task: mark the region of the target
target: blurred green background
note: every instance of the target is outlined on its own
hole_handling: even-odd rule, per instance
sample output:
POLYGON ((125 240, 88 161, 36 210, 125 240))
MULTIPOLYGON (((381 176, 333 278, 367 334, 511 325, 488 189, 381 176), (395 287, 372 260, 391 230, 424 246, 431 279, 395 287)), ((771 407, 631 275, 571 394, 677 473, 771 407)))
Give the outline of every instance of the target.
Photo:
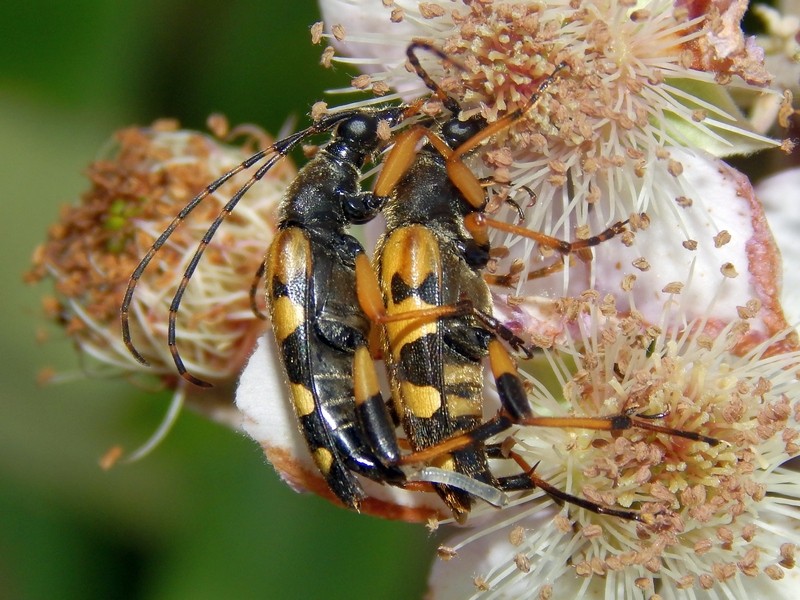
POLYGON ((129 598, 133 599, 276 598, 416 598, 422 595, 433 544, 423 527, 384 521, 348 513, 314 497, 297 495, 281 483, 252 441, 185 411, 166 441, 145 461, 104 472, 97 465, 97 458, 114 443, 132 449, 148 437, 163 415, 169 395, 144 395, 123 382, 84 380, 42 388, 34 382, 41 366, 75 371, 77 360, 65 339, 37 344, 33 336, 41 319, 40 298, 48 286, 24 286, 20 277, 61 204, 72 202, 88 186, 81 173, 115 129, 134 123, 147 124, 157 117, 178 117, 185 126, 203 129, 207 114, 222 110, 233 123, 255 122, 275 133, 291 114, 303 123, 311 103, 322 98, 323 89, 346 83, 346 73, 323 70, 317 63, 321 48, 310 45, 308 26, 318 19, 314 2, 256 1, 213 2, 76 0, 66 3, 33 1, 0 3, 0 170, 3 174, 2 263, 2 380, 7 385, 0 393, 0 599, 129 598))

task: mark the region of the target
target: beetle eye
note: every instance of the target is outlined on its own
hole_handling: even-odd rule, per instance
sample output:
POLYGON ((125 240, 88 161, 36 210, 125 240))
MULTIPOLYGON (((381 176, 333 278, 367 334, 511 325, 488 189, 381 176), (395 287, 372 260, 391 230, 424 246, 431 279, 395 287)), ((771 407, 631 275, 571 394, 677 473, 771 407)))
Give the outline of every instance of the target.
POLYGON ((477 134, 486 126, 485 120, 481 117, 476 115, 465 121, 461 121, 456 118, 453 118, 442 126, 442 136, 451 148, 455 148, 464 143, 477 134))
POLYGON ((375 145, 377 138, 377 120, 369 115, 354 115, 354 116, 342 122, 337 129, 337 136, 342 139, 350 143, 375 145))

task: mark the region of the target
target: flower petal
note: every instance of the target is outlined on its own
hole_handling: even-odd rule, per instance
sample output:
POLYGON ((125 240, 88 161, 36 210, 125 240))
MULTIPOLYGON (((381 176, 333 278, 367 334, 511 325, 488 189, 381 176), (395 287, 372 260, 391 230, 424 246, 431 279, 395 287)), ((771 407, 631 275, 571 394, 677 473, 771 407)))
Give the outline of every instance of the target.
POLYGON ((438 559, 434 562, 429 578, 428 599, 433 600, 461 600, 476 598, 486 599, 503 598, 584 598, 590 600, 606 599, 604 582, 599 578, 586 579, 577 575, 575 567, 569 564, 570 539, 574 536, 571 532, 561 532, 553 526, 552 520, 558 509, 550 508, 518 508, 495 512, 448 538, 438 559), (547 552, 539 553, 538 560, 528 562, 523 558, 524 546, 531 543, 538 544, 547 552), (524 527, 510 528, 501 525, 517 519, 524 523, 524 527), (485 535, 491 527, 499 527, 492 533, 485 535))
MULTIPOLYGON (((333 27, 337 27, 337 34, 343 31, 344 38, 340 41, 337 36, 331 35, 331 44, 340 52, 349 57, 358 57, 356 64, 361 71, 368 74, 384 70, 390 65, 396 65, 405 61, 405 48, 403 44, 386 43, 384 35, 391 31, 392 37, 397 36, 410 40, 417 29, 409 22, 391 23, 390 13, 381 2, 365 2, 358 0, 320 0, 319 4, 326 30, 330 33, 333 27), (347 32, 357 32, 352 38, 347 32)), ((344 58, 343 62, 352 62, 344 58)))
POLYGON ((783 259, 783 305, 790 322, 796 326, 800 319, 800 271, 797 267, 800 262, 800 243, 798 243, 797 233, 800 229, 800 205, 795 201, 797 192, 800 187, 800 169, 791 169, 762 180, 756 187, 756 194, 763 203, 768 222, 775 237, 783 259))
MULTIPOLYGON (((675 291, 670 283, 679 283, 683 286, 676 298, 689 320, 706 316, 717 322, 717 328, 739 317, 739 307, 754 298, 761 303, 760 317, 752 322, 751 344, 767 339, 788 326, 777 298, 781 283, 780 256, 765 219, 764 212, 747 178, 721 161, 705 154, 673 149, 671 155, 680 162, 682 171, 678 176, 663 176, 655 183, 654 192, 692 205, 681 209, 673 200, 673 210, 651 215, 649 228, 637 233, 633 244, 628 248, 616 239, 605 241, 594 249, 594 260, 590 263, 579 263, 561 275, 553 275, 523 284, 517 294, 526 298, 534 297, 576 296, 588 289, 594 289, 602 295, 611 294, 616 297, 620 308, 637 308, 649 322, 657 322, 665 304, 675 291), (621 288, 625 277, 636 276, 632 307, 621 288), (696 249, 689 249, 692 241, 697 241, 696 249)), ((530 260, 533 245, 528 242, 501 240, 513 249, 510 259, 530 260)), ((605 200, 601 200, 597 212, 602 212, 605 200)), ((604 191, 604 197, 613 196, 613 192, 604 191)), ((602 226, 596 224, 593 233, 602 226)))

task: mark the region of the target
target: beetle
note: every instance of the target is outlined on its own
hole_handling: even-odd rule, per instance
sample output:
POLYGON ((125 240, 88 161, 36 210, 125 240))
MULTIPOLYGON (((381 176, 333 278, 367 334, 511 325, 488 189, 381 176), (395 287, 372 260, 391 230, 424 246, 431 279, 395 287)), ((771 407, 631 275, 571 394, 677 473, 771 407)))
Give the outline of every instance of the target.
MULTIPOLYGON (((460 121, 458 103, 440 90, 423 69, 415 53, 425 49, 448 61, 446 54, 423 42, 414 42, 406 50, 411 65, 453 116, 437 130, 415 126, 398 135, 374 188, 375 195, 391 197, 383 209, 387 227, 377 244, 372 269, 364 256, 358 257, 357 272, 359 299, 366 313, 383 330, 383 351, 395 409, 413 453, 402 458, 403 464, 421 462, 464 475, 501 490, 524 490, 538 486, 559 499, 602 513, 629 519, 640 519, 638 512, 608 508, 560 491, 538 477, 517 455, 511 455, 525 471, 518 476, 496 478, 489 467, 486 440, 516 424, 536 426, 577 427, 618 431, 632 427, 655 428, 646 417, 631 415, 582 419, 535 417, 517 368, 501 340, 531 357, 523 342, 493 317, 490 292, 483 271, 489 259, 489 225, 523 235, 567 255, 604 242, 626 230, 627 221, 618 222, 594 237, 570 243, 523 228, 491 220, 484 212, 487 203, 483 185, 461 159, 488 139, 523 117, 537 101, 554 76, 545 79, 526 105, 489 125, 479 116, 460 121), (499 416, 483 422, 483 359, 488 357, 502 406, 499 416), (415 150, 420 140, 426 141, 420 150, 415 150)), ((437 483, 434 487, 458 522, 466 520, 475 497, 461 486, 437 483)))
POLYGON ((372 389, 377 387, 374 363, 366 346, 370 323, 360 309, 355 293, 355 261, 365 253, 360 243, 346 232, 348 225, 367 222, 377 214, 386 199, 360 190, 361 168, 383 144, 378 130, 382 122, 394 127, 416 110, 411 105, 344 111, 326 117, 258 153, 210 185, 189 203, 155 242, 131 276, 121 308, 123 339, 134 356, 144 362, 131 340, 128 322, 128 311, 135 287, 154 255, 188 214, 205 198, 235 174, 267 159, 226 205, 205 234, 185 272, 171 306, 168 342, 179 373, 190 382, 204 387, 210 385, 187 372, 176 346, 175 318, 188 283, 214 233, 251 186, 300 142, 313 135, 330 132, 332 138, 299 172, 283 196, 278 209, 278 231, 263 262, 266 279, 268 311, 299 427, 315 463, 334 495, 349 508, 357 509, 365 494, 354 473, 359 473, 378 481, 401 485, 406 478, 399 468, 399 451, 393 422, 379 393, 354 401, 353 363, 358 362, 362 381, 372 389))
MULTIPOLYGON (((137 284, 155 255, 196 206, 236 174, 264 162, 226 204, 199 243, 175 293, 170 307, 168 342, 179 375, 201 388, 211 385, 188 372, 177 348, 176 319, 184 292, 214 234, 250 188, 297 145, 312 135, 331 132, 331 140, 301 169, 285 193, 278 208, 278 231, 256 276, 265 278, 268 312, 298 424, 313 459, 332 493, 346 506, 357 510, 365 494, 354 473, 362 474, 378 482, 414 488, 400 468, 400 452, 394 424, 380 392, 374 362, 366 345, 370 324, 356 299, 355 264, 366 259, 362 245, 345 231, 349 225, 365 223, 377 214, 387 197, 360 190, 361 168, 383 143, 378 131, 382 122, 394 127, 416 112, 420 104, 375 109, 360 109, 335 113, 253 155, 208 186, 185 206, 150 248, 131 275, 120 310, 123 340, 134 357, 147 364, 131 340, 128 312, 137 284)), ((449 477, 486 498, 495 491, 465 478, 449 477)))
MULTIPOLYGON (((476 283, 488 258, 488 239, 482 239, 487 221, 468 222, 474 237, 466 235, 461 217, 476 213, 482 216, 484 190, 459 157, 522 115, 520 110, 490 126, 474 119, 464 130, 457 119, 458 105, 441 92, 417 63, 417 71, 453 114, 442 138, 425 127, 416 127, 398 137, 373 192, 360 191, 361 168, 383 143, 377 132, 382 121, 394 127, 419 110, 419 104, 345 111, 333 114, 259 152, 205 188, 174 219, 153 244, 130 277, 120 310, 123 340, 135 358, 145 362, 132 343, 127 314, 137 284, 154 256, 193 208, 233 176, 266 160, 225 206, 203 236, 175 294, 170 309, 168 341, 179 375, 198 386, 210 385, 187 372, 176 345, 176 318, 184 292, 214 233, 254 183, 302 141, 317 134, 330 133, 332 138, 300 171, 280 202, 277 233, 263 263, 272 328, 300 429, 315 463, 331 491, 344 505, 357 510, 365 495, 355 473, 382 483, 413 488, 401 467, 422 462, 446 468, 437 489, 459 519, 465 518, 474 497, 490 498, 490 491, 504 486, 489 473, 482 442, 495 432, 508 428, 505 416, 480 425, 480 394, 473 367, 487 351, 501 371, 496 377, 507 412, 518 422, 531 415, 522 385, 512 361, 495 337, 499 336, 520 350, 523 342, 492 318, 485 283, 476 283), (435 320, 434 329, 445 328, 455 348, 468 354, 464 369, 473 371, 462 420, 445 414, 445 427, 431 436, 423 419, 410 420, 402 402, 395 397, 395 407, 414 452, 401 457, 395 425, 381 395, 368 342, 370 321, 376 319, 373 308, 366 309, 357 283, 371 266, 359 242, 345 231, 349 225, 370 221, 393 195, 400 219, 439 216, 459 229, 458 245, 447 257, 465 261, 469 270, 454 265, 453 276, 464 285, 465 298, 452 298, 426 309, 422 304, 387 315, 382 306, 377 317, 387 328, 392 320, 422 336, 430 325, 419 320, 435 320), (449 188, 439 203, 425 204, 432 194, 430 185, 449 188), (409 152, 425 136, 437 151, 409 152), (452 203, 469 197, 469 210, 453 212, 452 203), (480 189, 481 199, 462 190, 458 183, 480 189), (416 173, 415 165, 434 167, 416 173)), ((519 489, 523 480, 529 485, 536 478, 527 475, 503 483, 507 489, 519 489)), ((603 241, 612 234, 578 242, 574 248, 587 247, 603 241)), ((435 260, 422 263, 422 274, 429 274, 443 262, 435 260)), ((424 44, 414 43, 408 49, 409 58, 424 44)), ((551 494, 581 503, 555 490, 551 494)), ((420 272, 420 264, 411 261, 412 271, 420 272)), ((388 360, 390 376, 396 364, 388 360)), ((435 243, 419 246, 434 250, 435 243)), ((434 238, 443 230, 437 226, 434 238)))

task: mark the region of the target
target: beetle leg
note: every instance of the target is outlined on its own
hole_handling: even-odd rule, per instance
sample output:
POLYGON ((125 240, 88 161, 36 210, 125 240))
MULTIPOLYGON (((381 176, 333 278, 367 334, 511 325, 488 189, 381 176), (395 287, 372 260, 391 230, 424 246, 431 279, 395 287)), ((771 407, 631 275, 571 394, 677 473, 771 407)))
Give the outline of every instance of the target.
POLYGON ((596 417, 527 417, 518 421, 519 425, 542 427, 575 428, 614 432, 619 432, 631 429, 640 429, 706 443, 712 446, 720 444, 721 440, 695 432, 682 430, 658 425, 652 422, 653 418, 648 415, 633 415, 629 413, 596 417))
POLYGON ((569 242, 538 232, 525 228, 493 219, 482 213, 475 212, 466 216, 464 222, 467 229, 477 242, 488 241, 488 231, 489 227, 533 240, 542 246, 553 249, 566 256, 577 253, 578 251, 596 246, 626 231, 629 220, 620 221, 615 223, 600 233, 592 237, 569 242))
POLYGON ((393 421, 381 394, 374 362, 366 346, 361 346, 356 349, 354 357, 353 369, 354 394, 356 406, 356 418, 362 431, 366 436, 368 444, 375 454, 384 465, 396 465, 401 458, 393 421))
POLYGON ((421 139, 426 136, 427 130, 419 125, 408 129, 395 137, 393 146, 383 163, 382 168, 374 187, 374 195, 382 197, 388 197, 392 191, 411 166, 417 155, 417 146, 421 139))
POLYGON ((618 432, 634 428, 660 433, 715 445, 720 444, 720 440, 694 432, 675 429, 658 425, 652 422, 653 416, 624 414, 598 417, 536 417, 532 413, 522 381, 511 357, 498 340, 492 340, 489 345, 490 363, 497 387, 503 409, 498 415, 472 430, 451 438, 435 445, 403 457, 402 464, 410 464, 428 461, 444 453, 452 452, 476 443, 482 443, 514 425, 544 427, 575 428, 614 432, 618 432))
POLYGON ((527 280, 532 280, 546 277, 554 273, 561 272, 566 268, 573 267, 575 263, 574 257, 570 254, 566 262, 562 260, 557 260, 551 264, 528 273, 527 280))
POLYGON ((563 491, 549 483, 534 472, 538 465, 530 466, 518 453, 511 451, 508 457, 515 461, 523 471, 521 474, 498 479, 498 487, 505 491, 524 491, 539 488, 560 503, 568 503, 585 509, 598 514, 613 516, 623 519, 649 523, 652 519, 652 515, 631 510, 615 509, 563 491))
POLYGON ((263 277, 265 276, 267 267, 267 261, 265 257, 254 274, 249 292, 249 300, 252 313, 260 320, 267 320, 268 318, 266 314, 261 309, 258 304, 257 298, 260 287, 260 283, 263 277))
POLYGON ((518 336, 510 329, 504 325, 497 319, 491 315, 474 308, 473 313, 476 318, 481 321, 483 325, 517 352, 523 354, 526 359, 531 359, 534 355, 535 349, 518 336))

